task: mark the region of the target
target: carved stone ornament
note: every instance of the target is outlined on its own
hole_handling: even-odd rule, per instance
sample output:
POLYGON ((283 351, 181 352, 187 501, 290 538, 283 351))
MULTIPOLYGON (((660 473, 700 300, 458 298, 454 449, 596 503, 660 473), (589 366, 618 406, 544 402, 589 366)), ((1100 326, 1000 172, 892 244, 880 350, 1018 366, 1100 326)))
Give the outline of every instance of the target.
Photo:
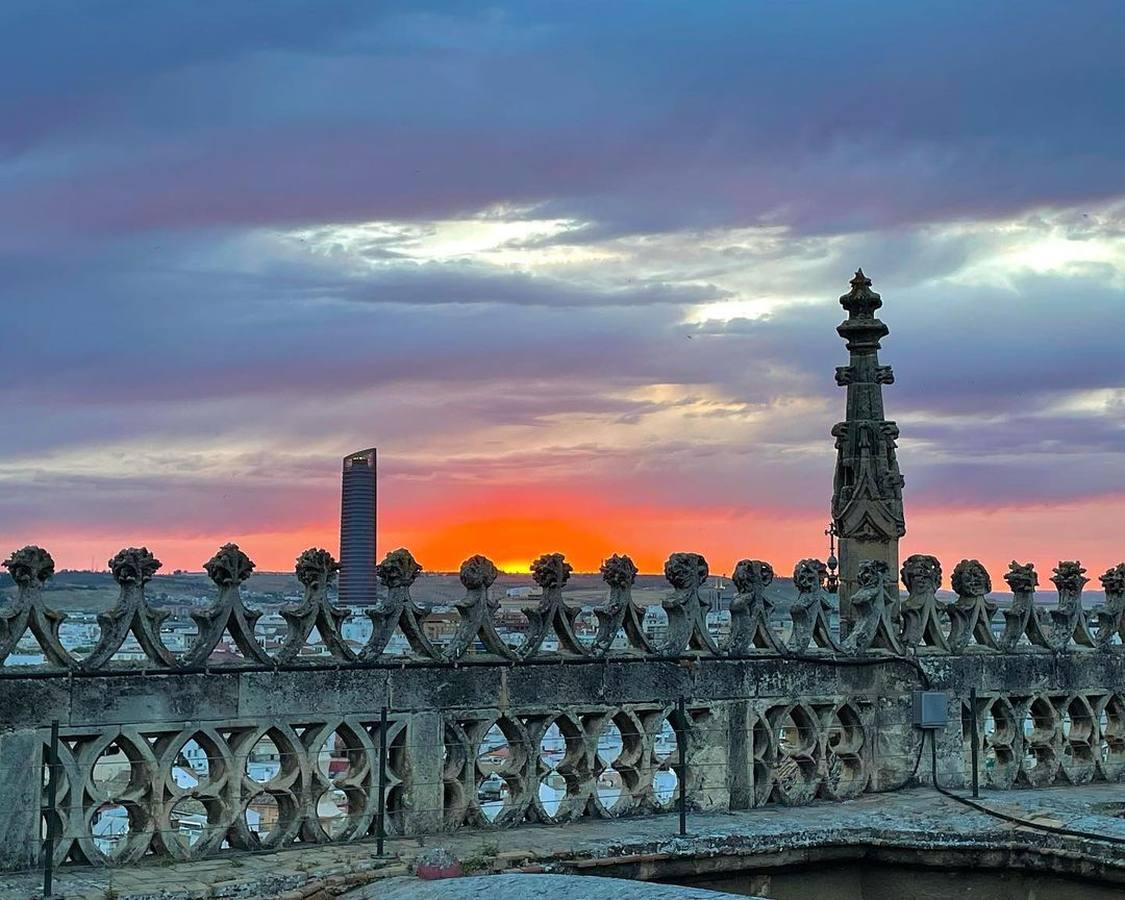
POLYGON ((371 637, 361 653, 362 659, 377 658, 384 651, 396 628, 401 630, 415 653, 427 659, 442 659, 441 655, 424 633, 424 621, 431 610, 411 599, 410 589, 422 569, 408 550, 401 548, 388 553, 376 570, 378 578, 387 587, 387 597, 380 599, 368 614, 373 626, 371 637))
POLYGON ((721 649, 725 655, 740 656, 755 652, 779 653, 781 649, 770 627, 770 616, 773 606, 767 595, 766 590, 776 576, 770 563, 761 560, 743 559, 736 564, 732 577, 737 593, 730 606, 731 630, 729 639, 721 649))
POLYGON ((901 579, 908 592, 908 597, 901 606, 902 626, 902 643, 910 649, 934 652, 948 652, 948 644, 941 623, 936 595, 941 583, 942 575, 941 565, 936 557, 924 554, 913 554, 905 560, 901 569, 901 579))
POLYGON ((1032 563, 1021 564, 1012 560, 1004 577, 1012 592, 1013 598, 1011 606, 1003 611, 1006 626, 997 641, 999 649, 1011 653, 1024 638, 1034 647, 1052 649, 1048 632, 1034 603, 1034 594, 1039 580, 1032 563))
POLYGON ((204 569, 218 589, 217 599, 209 609, 191 614, 199 629, 198 636, 183 657, 183 664, 191 666, 205 666, 225 633, 229 633, 238 649, 247 661, 271 666, 274 662, 254 636, 254 626, 262 612, 246 608, 239 589, 254 570, 254 563, 236 544, 228 543, 219 548, 215 555, 204 564, 204 569))
POLYGON ((1113 644, 1115 636, 1118 643, 1125 643, 1125 563, 1119 563, 1102 574, 1099 579, 1105 593, 1105 603, 1094 608, 1090 616, 1090 622, 1097 646, 1101 648, 1108 648, 1113 644))
POLYGON ((603 579, 609 587, 609 596, 606 604, 594 610, 598 623, 598 630, 591 649, 595 655, 603 655, 609 652, 618 633, 623 630, 631 647, 646 653, 652 653, 652 648, 643 630, 643 611, 632 602, 632 588, 639 570, 629 556, 615 554, 604 561, 600 569, 603 579))
POLYGON ((533 578, 542 591, 542 596, 536 606, 523 608, 529 622, 527 637, 516 651, 518 657, 522 659, 538 654, 547 636, 553 631, 558 639, 560 653, 565 656, 582 656, 587 654, 586 648, 578 639, 574 629, 574 621, 578 612, 577 608, 569 607, 564 601, 562 592, 572 572, 572 567, 561 553, 551 553, 540 556, 530 565, 533 578))
POLYGON ((490 598, 489 589, 499 575, 497 568, 487 557, 476 555, 464 561, 460 568, 460 580, 466 591, 466 596, 455 604, 461 618, 457 631, 446 649, 446 657, 450 660, 457 660, 466 654, 478 636, 488 652, 507 659, 516 659, 515 653, 498 635, 495 628, 494 616, 499 607, 499 601, 490 598))
POLYGON ((891 578, 887 564, 880 560, 864 560, 860 565, 857 576, 858 590, 850 597, 857 618, 854 626, 845 639, 843 649, 849 653, 861 653, 873 650, 880 650, 901 655, 902 649, 891 616, 891 596, 888 588, 891 578))
POLYGON ((697 553, 681 552, 672 554, 665 563, 664 571, 666 578, 675 591, 663 600, 662 605, 668 616, 668 640, 657 650, 660 655, 677 656, 689 649, 693 651, 718 653, 717 645, 707 629, 706 616, 709 607, 699 591, 709 575, 708 565, 704 557, 697 553))
POLYGON ((946 607, 950 617, 949 650, 958 653, 962 652, 971 644, 992 650, 998 649, 991 627, 991 621, 998 607, 996 603, 987 599, 992 587, 990 575, 981 563, 974 559, 962 559, 955 568, 951 579, 953 590, 958 594, 958 600, 946 607))
POLYGON ((71 668, 77 663, 63 647, 59 638, 59 627, 66 618, 65 614, 48 608, 43 602, 43 586, 54 575, 54 560, 47 551, 37 546, 26 546, 14 552, 2 563, 8 570, 17 588, 17 596, 11 604, 0 607, 0 665, 12 653, 29 626, 49 665, 71 668))
POLYGON ((819 559, 809 558, 798 561, 793 572, 793 581, 799 595, 790 608, 792 631, 787 648, 790 652, 799 654, 807 651, 811 644, 823 650, 836 651, 840 648, 832 634, 828 615, 831 609, 829 595, 823 590, 828 571, 825 563, 819 559))
POLYGON ((157 610, 147 604, 144 589, 161 564, 146 547, 121 549, 108 563, 112 574, 120 589, 118 602, 113 608, 98 615, 101 634, 95 649, 80 663, 83 669, 94 669, 104 667, 119 649, 131 631, 149 660, 159 666, 168 667, 175 665, 175 658, 160 640, 160 626, 170 613, 166 610, 157 610))
POLYGON ((1054 570, 1051 580, 1055 585, 1058 592, 1058 603, 1056 608, 1049 611, 1051 627, 1049 634, 1052 649, 1059 651, 1067 648, 1072 641, 1081 647, 1092 648, 1097 644, 1088 627, 1085 612, 1082 606, 1082 591, 1089 579, 1085 576, 1086 570, 1078 561, 1060 561, 1054 570))
POLYGON ((289 664, 300 658, 300 650, 305 646, 314 627, 318 630, 324 644, 335 658, 347 661, 355 660, 355 655, 342 636, 341 630, 348 612, 334 607, 328 599, 328 589, 335 579, 340 566, 329 551, 319 548, 309 548, 302 552, 295 562, 295 573, 304 590, 303 599, 298 603, 284 607, 279 611, 287 625, 287 633, 277 657, 278 664, 289 664))

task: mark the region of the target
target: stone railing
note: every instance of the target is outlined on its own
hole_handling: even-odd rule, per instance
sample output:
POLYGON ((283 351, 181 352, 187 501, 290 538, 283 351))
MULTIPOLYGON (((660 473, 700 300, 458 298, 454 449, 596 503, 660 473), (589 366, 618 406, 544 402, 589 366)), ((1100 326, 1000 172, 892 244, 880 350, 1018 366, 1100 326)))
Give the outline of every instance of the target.
POLYGON ((858 616, 843 641, 833 632, 823 562, 803 559, 793 573, 799 594, 780 629, 765 590, 775 576, 768 562, 744 559, 735 566, 729 632, 710 632, 702 590, 709 568, 699 554, 674 553, 667 562, 666 637, 651 641, 631 592, 638 570, 626 556, 613 556, 601 568, 609 589, 593 634, 583 635, 563 594, 571 569, 560 554, 543 555, 531 568, 543 597, 526 610, 527 634, 513 647, 497 631, 496 566, 481 556, 465 561, 456 627, 444 642, 427 638, 428 610, 410 597, 420 567, 405 549, 390 553, 378 569, 387 596, 369 611, 371 635, 358 649, 341 636, 346 614, 327 599, 337 563, 323 550, 306 550, 296 563, 304 600, 280 611, 288 628, 279 650, 267 652, 254 636, 258 613, 245 605, 239 589, 254 567, 238 546, 226 545, 205 565, 218 593, 210 608, 193 614, 197 632, 187 649, 174 654, 160 640, 165 611, 147 601, 145 588, 160 564, 145 548, 121 550, 110 562, 120 601, 99 617, 100 637, 84 656, 67 651, 58 635, 65 616, 47 606, 42 588, 54 569, 49 553, 30 546, 5 562, 17 586, 16 600, 0 609, 0 662, 31 632, 45 660, 38 668, 0 666, 0 865, 11 870, 40 864, 45 761, 54 745, 53 856, 58 862, 123 863, 151 856, 183 859, 302 843, 360 840, 377 833, 411 834, 659 813, 682 801, 694 810, 727 810, 848 798, 916 783, 931 775, 926 733, 913 726, 913 694, 922 689, 945 693, 947 721, 932 730, 933 771, 948 788, 969 782, 974 732, 985 788, 1120 780, 1125 772, 1125 564, 1102 575, 1107 602, 1089 613, 1082 609, 1083 568, 1064 561, 1053 572, 1059 603, 1048 610, 1034 605, 1034 567, 1014 564, 1005 577, 1014 595, 996 630, 989 574, 975 561, 962 561, 953 571, 954 602, 940 600, 941 566, 932 556, 911 556, 900 573, 908 595, 901 599, 885 566, 865 563, 852 602, 858 616), (130 634, 144 654, 140 663, 117 658, 130 634), (302 657, 314 628, 330 657, 302 657), (213 651, 225 643, 238 648, 239 662, 217 664, 213 651), (387 654, 394 633, 401 632, 409 654, 387 654))
POLYGON ((455 604, 461 620, 454 636, 442 647, 429 640, 423 627, 430 610, 411 599, 411 586, 422 569, 407 549, 390 553, 376 570, 388 593, 367 614, 373 626, 366 644, 356 651, 341 635, 348 612, 332 605, 327 594, 339 564, 323 549, 308 549, 297 559, 296 574, 305 591, 303 601, 280 608, 288 630, 279 650, 270 654, 255 637, 254 625, 261 613, 245 605, 240 590, 255 565, 236 544, 226 544, 204 566, 218 593, 209 609, 191 613, 198 630, 188 650, 176 655, 161 642, 160 629, 169 612, 148 602, 144 589, 161 564, 146 547, 122 549, 108 564, 121 592, 116 606, 98 616, 101 636, 90 652, 80 658, 63 646, 58 633, 67 616, 49 607, 42 588, 55 569, 50 553, 31 545, 15 552, 4 562, 19 590, 13 603, 0 607, 0 667, 30 630, 42 652, 46 668, 91 672, 114 668, 114 657, 132 634, 143 653, 147 670, 176 670, 218 666, 211 656, 228 639, 243 657, 234 664, 275 668, 298 662, 314 628, 331 659, 351 665, 374 665, 404 656, 385 653, 392 636, 399 631, 411 647, 410 659, 442 663, 461 661, 476 645, 498 660, 515 663, 540 659, 578 659, 641 655, 674 659, 686 654, 731 658, 816 652, 851 655, 879 652, 901 655, 941 653, 1106 650, 1120 646, 1125 635, 1125 562, 1101 575, 1107 602, 1088 612, 1081 603, 1086 571, 1078 562, 1059 562, 1051 579, 1059 593, 1056 607, 1044 611, 1034 601, 1038 578, 1032 564, 1012 563, 1005 577, 1014 597, 997 636, 991 627, 997 612, 988 571, 976 560, 961 560, 951 578, 957 601, 939 600, 943 568, 933 556, 915 555, 906 559, 900 575, 908 594, 902 600, 884 563, 863 563, 851 602, 857 617, 845 640, 838 640, 829 624, 830 596, 824 589, 827 568, 818 559, 801 560, 792 574, 799 595, 788 611, 792 623, 786 641, 775 631, 766 589, 775 576, 769 562, 746 559, 737 563, 731 578, 738 592, 730 606, 730 636, 721 642, 707 627, 708 602, 701 593, 709 573, 707 561, 696 553, 673 553, 664 566, 672 591, 661 604, 668 617, 667 639, 656 645, 641 629, 642 611, 631 598, 637 569, 628 556, 612 556, 601 566, 609 601, 594 610, 599 623, 596 634, 583 641, 575 631, 576 608, 566 603, 563 592, 572 571, 562 554, 546 554, 532 563, 532 576, 543 592, 537 604, 524 610, 529 624, 522 642, 513 647, 498 634, 494 617, 500 604, 488 594, 499 572, 489 559, 477 555, 463 562, 459 576, 466 595, 455 604), (626 650, 613 650, 619 634, 627 643, 626 650), (551 650, 543 645, 553 635, 551 650))

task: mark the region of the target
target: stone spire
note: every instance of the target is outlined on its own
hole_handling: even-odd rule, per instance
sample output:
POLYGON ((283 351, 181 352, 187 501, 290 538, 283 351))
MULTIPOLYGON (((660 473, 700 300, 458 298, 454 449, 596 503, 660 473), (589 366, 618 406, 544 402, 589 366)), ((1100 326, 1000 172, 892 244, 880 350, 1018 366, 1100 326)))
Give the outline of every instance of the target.
POLYGON ((888 327, 874 315, 883 304, 880 295, 871 290, 871 281, 860 268, 851 281, 851 290, 839 299, 849 317, 836 328, 850 352, 850 364, 836 368, 836 383, 847 388, 846 420, 832 427, 837 453, 831 516, 839 534, 841 626, 845 633, 852 620, 851 596, 857 588, 856 580, 862 560, 879 560, 885 562, 890 573, 898 573, 898 544, 905 531, 902 497, 903 479, 894 453, 899 432, 894 422, 885 420, 882 392, 883 385, 894 383, 891 367, 878 364, 879 341, 889 333, 888 327))

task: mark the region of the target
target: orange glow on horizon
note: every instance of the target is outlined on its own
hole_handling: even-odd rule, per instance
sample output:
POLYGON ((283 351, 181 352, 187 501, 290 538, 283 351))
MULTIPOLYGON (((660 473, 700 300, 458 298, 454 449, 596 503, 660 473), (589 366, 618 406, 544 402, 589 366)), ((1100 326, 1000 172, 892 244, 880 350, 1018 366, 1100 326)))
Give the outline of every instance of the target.
MULTIPOLYGON (((728 509, 594 505, 574 497, 572 503, 556 499, 549 507, 568 511, 548 518, 519 513, 479 516, 479 503, 444 510, 410 511, 410 519, 384 510, 380 516, 379 555, 404 545, 428 571, 455 572, 466 557, 479 553, 493 559, 502 571, 527 576, 531 560, 546 552, 563 552, 577 572, 596 572, 604 559, 614 553, 628 553, 644 573, 660 573, 669 553, 687 549, 705 554, 715 575, 730 574, 737 559, 748 557, 771 560, 779 576, 788 576, 797 560, 808 556, 826 558, 825 516, 787 517, 772 510, 749 510, 741 514, 728 509)), ((1078 559, 1089 569, 1091 591, 1098 589, 1097 576, 1125 556, 1114 526, 1125 516, 1125 498, 1110 497, 1064 506, 1012 508, 996 510, 907 509, 908 533, 901 546, 901 557, 917 552, 933 553, 943 562, 946 589, 954 564, 963 557, 978 557, 992 573, 995 591, 1005 590, 1002 576, 1010 559, 1035 562, 1043 589, 1050 591, 1049 572, 1059 559, 1078 559)), ((292 571, 295 558, 305 547, 320 546, 338 555, 338 525, 333 522, 303 524, 293 528, 235 534, 137 534, 107 530, 97 534, 54 532, 37 534, 0 532, 3 553, 28 543, 37 543, 51 551, 58 568, 105 569, 107 559, 121 547, 145 544, 163 561, 162 574, 179 569, 198 572, 221 543, 238 542, 262 571, 292 571)), ((523 509, 548 506, 536 502, 523 509)))

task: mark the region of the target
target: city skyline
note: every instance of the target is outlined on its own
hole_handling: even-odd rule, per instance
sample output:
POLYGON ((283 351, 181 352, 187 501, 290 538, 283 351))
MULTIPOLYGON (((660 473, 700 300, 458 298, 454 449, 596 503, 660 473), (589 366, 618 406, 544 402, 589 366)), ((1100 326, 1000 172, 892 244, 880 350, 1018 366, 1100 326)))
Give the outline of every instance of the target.
POLYGON ((833 371, 848 361, 835 332, 847 279, 861 265, 882 295, 896 382, 885 411, 898 424, 907 529, 901 552, 979 558, 997 575, 1013 557, 1047 571, 1064 555, 1100 572, 1121 557, 1115 525, 1125 516, 1125 365, 1125 123, 1105 115, 1125 88, 1125 11, 1119 5, 1030 3, 1015 17, 993 8, 912 9, 875 4, 697 8, 523 4, 470 11, 456 5, 290 4, 287 15, 263 20, 250 7, 214 14, 191 5, 73 12, 67 29, 41 4, 9 4, 0 14, 13 51, 0 62, 9 83, 26 87, 3 100, 0 225, 5 323, 0 389, 8 415, 0 439, 0 541, 49 546, 60 568, 100 563, 122 546, 147 543, 170 570, 197 570, 222 542, 238 541, 264 570, 287 570, 305 546, 338 547, 340 458, 353 447, 380 446, 378 555, 405 545, 428 570, 451 570, 474 552, 516 571, 543 552, 560 551, 585 572, 613 553, 629 553, 647 573, 678 549, 702 552, 720 573, 745 556, 772 560, 781 574, 802 556, 826 556, 834 455, 830 430, 845 408, 833 371))

